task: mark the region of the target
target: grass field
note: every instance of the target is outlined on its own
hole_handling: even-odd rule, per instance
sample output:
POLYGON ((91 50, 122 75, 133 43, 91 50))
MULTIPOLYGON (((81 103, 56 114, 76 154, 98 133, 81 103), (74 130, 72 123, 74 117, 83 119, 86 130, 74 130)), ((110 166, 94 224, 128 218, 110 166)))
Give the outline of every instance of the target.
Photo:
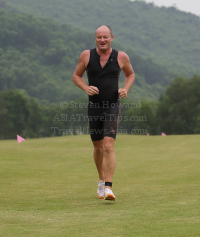
POLYGON ((114 180, 113 190, 116 196, 116 202, 101 200, 96 198, 97 174, 92 155, 93 151, 92 144, 88 135, 38 139, 30 139, 19 144, 20 152, 19 154, 17 140, 5 141, 0 141, 0 237, 15 236, 21 236, 61 237, 65 236, 120 237, 124 236, 147 237, 187 237, 200 236, 200 135, 180 136, 140 136, 118 135, 115 147, 117 159, 117 165, 114 180))

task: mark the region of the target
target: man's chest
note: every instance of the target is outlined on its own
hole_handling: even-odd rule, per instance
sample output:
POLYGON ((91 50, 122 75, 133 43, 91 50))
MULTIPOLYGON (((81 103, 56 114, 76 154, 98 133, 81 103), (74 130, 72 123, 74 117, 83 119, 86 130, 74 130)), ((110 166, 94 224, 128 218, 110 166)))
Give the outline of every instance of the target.
POLYGON ((109 54, 108 56, 100 56, 100 61, 101 67, 104 67, 106 64, 109 58, 109 54))

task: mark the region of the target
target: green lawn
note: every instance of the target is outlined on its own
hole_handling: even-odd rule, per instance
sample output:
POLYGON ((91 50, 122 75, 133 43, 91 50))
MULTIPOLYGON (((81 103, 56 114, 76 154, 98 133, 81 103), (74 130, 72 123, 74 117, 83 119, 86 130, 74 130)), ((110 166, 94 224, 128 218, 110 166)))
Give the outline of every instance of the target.
POLYGON ((116 196, 116 202, 101 200, 96 198, 97 174, 92 155, 93 149, 89 135, 81 135, 52 138, 38 139, 30 139, 19 144, 19 148, 16 140, 0 141, 0 236, 4 237, 11 236, 25 236, 29 237, 36 236, 47 237, 67 236, 116 237, 128 236, 143 237, 185 237, 200 236, 200 135, 176 136, 142 136, 118 135, 115 147, 117 159, 117 165, 113 184, 113 190, 116 196))

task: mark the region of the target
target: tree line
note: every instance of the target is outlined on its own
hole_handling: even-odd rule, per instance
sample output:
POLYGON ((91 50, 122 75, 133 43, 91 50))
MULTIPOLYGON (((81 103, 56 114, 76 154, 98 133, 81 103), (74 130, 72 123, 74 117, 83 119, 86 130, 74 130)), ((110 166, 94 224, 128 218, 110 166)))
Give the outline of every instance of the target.
MULTIPOLYGON (((120 116, 120 121, 118 128, 119 133, 133 134, 132 132, 137 130, 134 134, 146 135, 147 132, 151 135, 157 135, 163 132, 167 134, 195 134, 200 133, 200 99, 199 95, 200 81, 200 76, 193 76, 192 78, 186 79, 182 77, 178 77, 171 82, 164 93, 160 97, 158 101, 150 101, 144 100, 132 101, 128 99, 124 100, 121 99, 122 107, 122 112, 120 116)), ((32 138, 56 136, 86 134, 88 134, 87 100, 86 96, 81 99, 64 101, 61 103, 53 103, 47 106, 43 105, 35 98, 28 96, 24 90, 9 90, 0 92, 0 139, 15 139, 17 134, 27 138, 32 138)))

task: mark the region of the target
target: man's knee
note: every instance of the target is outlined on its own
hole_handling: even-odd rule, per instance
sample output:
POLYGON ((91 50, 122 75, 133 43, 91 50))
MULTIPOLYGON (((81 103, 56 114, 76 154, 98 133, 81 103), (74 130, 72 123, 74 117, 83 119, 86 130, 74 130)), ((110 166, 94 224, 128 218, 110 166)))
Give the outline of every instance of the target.
POLYGON ((93 142, 94 146, 94 151, 97 153, 102 153, 103 151, 103 142, 101 141, 96 141, 98 142, 93 142))
POLYGON ((94 151, 97 153, 102 153, 103 151, 103 147, 99 146, 101 147, 94 147, 94 151))
POLYGON ((112 143, 106 142, 104 145, 104 152, 109 153, 114 152, 114 145, 112 143))

